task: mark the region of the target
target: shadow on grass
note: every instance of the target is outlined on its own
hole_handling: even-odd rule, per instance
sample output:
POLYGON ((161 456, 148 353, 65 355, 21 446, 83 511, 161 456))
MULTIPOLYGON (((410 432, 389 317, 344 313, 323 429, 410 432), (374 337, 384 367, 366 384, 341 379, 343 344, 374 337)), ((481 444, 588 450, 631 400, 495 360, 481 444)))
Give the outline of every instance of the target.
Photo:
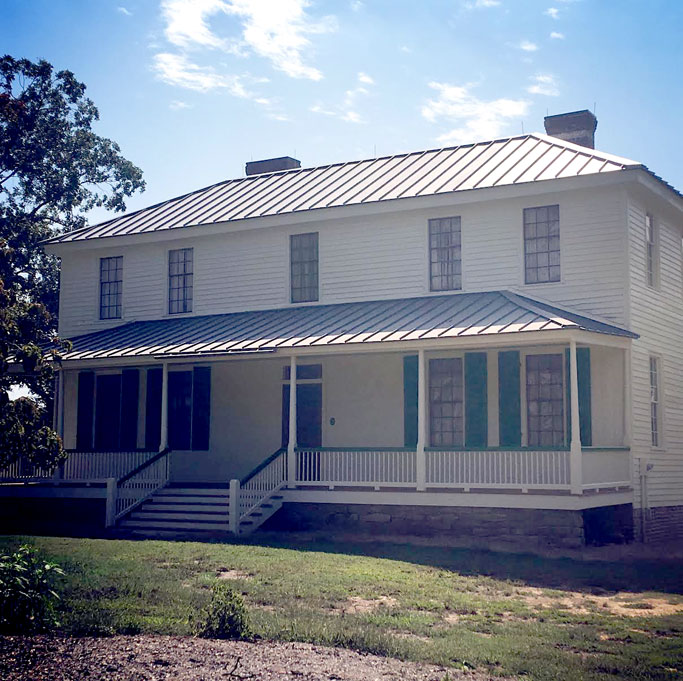
POLYGON ((578 559, 566 557, 554 558, 528 554, 520 554, 477 549, 424 546, 377 541, 369 542, 338 542, 319 539, 305 540, 289 538, 253 538, 242 543, 258 546, 397 560, 423 566, 438 568, 467 576, 482 576, 519 582, 532 586, 592 593, 619 591, 655 591, 683 595, 683 560, 628 559, 611 561, 578 559))

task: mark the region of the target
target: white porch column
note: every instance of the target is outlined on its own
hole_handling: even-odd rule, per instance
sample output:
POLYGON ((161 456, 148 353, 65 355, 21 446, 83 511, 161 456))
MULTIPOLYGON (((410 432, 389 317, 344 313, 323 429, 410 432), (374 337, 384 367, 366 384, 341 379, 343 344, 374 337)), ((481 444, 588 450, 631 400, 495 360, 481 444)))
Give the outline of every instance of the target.
POLYGON ((168 363, 164 362, 162 365, 162 383, 161 416, 160 423, 161 421, 159 451, 162 451, 168 447, 168 363))
POLYGON ((297 357, 293 355, 290 359, 289 411, 288 439, 287 454, 287 471, 288 487, 292 488, 296 486, 296 454, 295 450, 297 446, 297 395, 296 391, 297 381, 297 357))
POLYGON ((418 354, 418 430, 416 452, 416 486, 418 491, 424 491, 426 488, 426 471, 425 448, 427 429, 427 384, 425 350, 419 349, 418 354))
POLYGON ((582 494, 582 449, 580 433, 580 421, 578 387, 578 374, 577 361, 576 342, 573 338, 570 342, 570 378, 571 420, 570 461, 570 472, 571 494, 582 494))

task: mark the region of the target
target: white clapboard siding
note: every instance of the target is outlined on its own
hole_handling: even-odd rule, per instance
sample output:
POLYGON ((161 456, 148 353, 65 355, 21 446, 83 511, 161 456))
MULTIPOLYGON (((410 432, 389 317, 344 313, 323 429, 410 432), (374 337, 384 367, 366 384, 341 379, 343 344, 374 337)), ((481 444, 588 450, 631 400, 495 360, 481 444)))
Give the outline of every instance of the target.
MULTIPOLYGON (((630 327, 641 336, 634 342, 632 356, 632 400, 633 404, 632 447, 634 457, 646 457, 654 465, 648 477, 648 498, 651 506, 683 505, 683 277, 681 251, 681 227, 661 218, 656 205, 647 205, 639 199, 630 198, 628 208, 630 273, 630 327), (651 354, 660 355, 663 420, 662 448, 653 449, 651 445, 649 358, 651 354), (660 262, 660 285, 658 291, 647 287, 645 232, 645 212, 653 213, 658 226, 660 262)), ((641 497, 639 487, 635 495, 635 504, 640 505, 641 497)))
POLYGON ((193 314, 211 314, 289 306, 289 236, 294 233, 319 231, 320 265, 320 303, 332 303, 429 295, 428 260, 428 219, 436 217, 461 216, 463 236, 463 286, 465 291, 512 289, 618 322, 624 322, 624 195, 611 187, 453 206, 313 222, 298 226, 283 226, 235 231, 211 235, 179 239, 176 233, 159 234, 157 243, 119 247, 116 239, 102 239, 102 248, 75 253, 67 252, 62 256, 62 301, 59 332, 68 337, 131 321, 166 317, 167 308, 167 250, 190 246, 194 248, 194 293, 193 314), (562 263, 562 283, 526 286, 523 282, 522 212, 525 207, 560 204, 562 263), (113 321, 99 321, 99 258, 123 255, 123 319, 113 321))

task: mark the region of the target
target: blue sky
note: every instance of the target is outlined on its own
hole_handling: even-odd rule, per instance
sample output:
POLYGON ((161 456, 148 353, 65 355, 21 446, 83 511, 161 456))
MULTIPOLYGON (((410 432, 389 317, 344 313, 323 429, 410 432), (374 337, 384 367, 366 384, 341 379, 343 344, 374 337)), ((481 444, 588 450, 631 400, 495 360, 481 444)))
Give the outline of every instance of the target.
POLYGON ((102 116, 97 132, 118 141, 125 155, 143 169, 148 187, 144 195, 129 200, 129 209, 138 208, 224 179, 243 176, 245 161, 284 155, 296 156, 307 166, 495 138, 529 131, 542 131, 544 115, 595 107, 598 119, 597 148, 640 161, 683 190, 681 129, 683 50, 680 45, 683 22, 683 3, 678 0, 127 0, 2 0, 0 7, 0 50, 18 57, 41 58, 73 71, 86 85, 102 116))

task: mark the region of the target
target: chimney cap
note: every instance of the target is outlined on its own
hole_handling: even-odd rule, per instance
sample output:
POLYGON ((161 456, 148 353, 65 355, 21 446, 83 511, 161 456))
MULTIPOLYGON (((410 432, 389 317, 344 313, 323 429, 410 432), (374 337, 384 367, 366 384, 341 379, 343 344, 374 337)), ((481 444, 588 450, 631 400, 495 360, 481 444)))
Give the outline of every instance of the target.
POLYGON ((597 125, 597 118, 590 110, 580 110, 576 111, 548 116, 544 117, 544 126, 547 134, 577 144, 591 148, 594 148, 594 136, 597 125))
POLYGON ((301 162, 293 157, 285 156, 274 158, 247 162, 245 168, 246 175, 248 176, 273 172, 301 168, 301 162))

